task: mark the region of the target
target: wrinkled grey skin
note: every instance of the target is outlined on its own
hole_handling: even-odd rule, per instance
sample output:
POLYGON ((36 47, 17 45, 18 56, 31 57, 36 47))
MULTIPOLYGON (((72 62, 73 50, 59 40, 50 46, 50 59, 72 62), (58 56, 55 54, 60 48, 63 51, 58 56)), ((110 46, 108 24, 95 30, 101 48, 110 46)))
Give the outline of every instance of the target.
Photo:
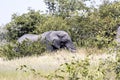
POLYGON ((117 30, 116 37, 117 44, 118 42, 120 45, 120 25, 117 30))
POLYGON ((116 41, 117 45, 115 48, 115 51, 118 51, 120 48, 120 25, 118 23, 117 27, 118 25, 117 29, 115 41, 116 41))
POLYGON ((31 34, 26 34, 24 35, 18 39, 18 42, 21 43, 26 40, 29 40, 33 42, 38 41, 38 40, 40 36, 39 35, 31 34))
POLYGON ((46 49, 50 51, 54 51, 59 49, 62 48, 67 48, 69 51, 74 52, 76 51, 75 47, 70 37, 67 32, 63 31, 47 31, 49 32, 44 32, 44 33, 40 35, 30 34, 26 34, 19 38, 18 41, 20 43, 21 43, 25 40, 27 39, 28 40, 33 41, 31 42, 38 41, 40 38, 40 41, 44 44, 46 44, 46 49))

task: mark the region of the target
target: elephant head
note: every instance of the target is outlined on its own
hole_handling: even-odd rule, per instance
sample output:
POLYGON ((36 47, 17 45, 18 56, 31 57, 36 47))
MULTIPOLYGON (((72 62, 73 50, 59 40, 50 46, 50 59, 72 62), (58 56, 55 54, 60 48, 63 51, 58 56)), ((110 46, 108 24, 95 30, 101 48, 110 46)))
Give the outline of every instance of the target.
POLYGON ((62 48, 66 48, 72 52, 75 52, 76 50, 74 45, 70 37, 67 32, 63 31, 51 31, 47 32, 46 34, 46 32, 41 35, 45 35, 41 37, 45 37, 43 38, 45 39, 42 38, 42 40, 45 40, 44 42, 45 42, 48 50, 52 51, 62 48))

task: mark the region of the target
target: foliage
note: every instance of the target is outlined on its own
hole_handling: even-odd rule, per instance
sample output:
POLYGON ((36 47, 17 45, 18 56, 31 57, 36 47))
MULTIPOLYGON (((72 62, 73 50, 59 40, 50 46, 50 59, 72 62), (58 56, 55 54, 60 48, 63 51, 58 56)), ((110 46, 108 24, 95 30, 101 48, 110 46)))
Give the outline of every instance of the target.
POLYGON ((34 33, 35 28, 36 30, 36 25, 39 23, 43 23, 41 22, 45 19, 44 18, 40 13, 39 11, 32 10, 30 9, 28 13, 25 13, 19 16, 17 14, 13 14, 12 17, 12 19, 10 23, 9 23, 5 26, 8 31, 7 35, 8 33, 8 38, 11 42, 11 40, 15 40, 22 36, 24 34, 30 33, 34 33))
POLYGON ((11 43, 7 44, 5 44, 5 45, 1 47, 3 48, 0 48, 0 55, 1 53, 2 57, 6 57, 8 59, 12 59, 19 56, 20 55, 16 53, 13 49, 14 49, 14 45, 11 43))
MULTIPOLYGON (((9 40, 12 41, 17 39, 24 34, 31 33, 35 33, 40 34, 46 31, 53 30, 64 30, 68 32, 71 36, 74 43, 75 42, 77 46, 81 47, 88 47, 93 48, 91 47, 103 48, 107 47, 116 46, 115 40, 117 25, 120 21, 120 2, 118 1, 112 2, 105 2, 97 8, 89 8, 84 5, 84 1, 87 1, 85 0, 45 0, 46 3, 48 7, 49 11, 50 14, 46 14, 42 15, 38 12, 40 11, 29 10, 29 12, 19 16, 15 14, 12 17, 12 21, 5 26, 8 31, 7 33, 8 37, 9 40), (77 12, 77 16, 76 13, 77 10, 81 12, 83 14, 81 14, 77 12)), ((59 69, 54 72, 54 73, 44 77, 50 79, 66 80, 64 79, 71 80, 110 80, 112 77, 112 80, 120 80, 120 51, 118 50, 117 50, 115 62, 108 57, 107 59, 99 59, 99 63, 94 65, 91 62, 88 55, 84 60, 78 60, 74 59, 70 62, 66 62, 66 63, 61 65, 59 69)), ((0 48, 0 56, 3 56, 9 59, 12 59, 16 57, 21 57, 35 55, 41 55, 45 50, 44 46, 40 42, 36 42, 32 44, 29 44, 32 42, 22 42, 24 43, 20 45, 15 43, 9 43, 0 48), (17 53, 14 49, 19 49, 17 53)), ((24 65, 17 69, 19 70, 30 69, 30 72, 33 72, 33 74, 37 74, 36 70, 34 69, 29 68, 25 65, 24 65)))
MULTIPOLYGON (((107 47, 116 46, 115 37, 116 39, 116 32, 118 25, 120 21, 120 11, 119 13, 120 7, 120 3, 119 1, 109 2, 105 2, 100 5, 99 8, 94 8, 96 7, 91 8, 87 7, 84 3, 89 0, 49 0, 45 0, 47 6, 50 11, 51 14, 42 14, 38 11, 33 10, 29 9, 29 12, 21 15, 18 15, 14 14, 10 23, 9 23, 4 27, 6 28, 8 32, 7 31, 8 40, 13 42, 15 39, 15 41, 24 34, 31 33, 40 34, 46 31, 53 30, 64 30, 69 33, 74 43, 79 47, 91 47, 103 48, 107 47), (78 11, 77 14, 74 12, 78 11)), ((25 51, 25 55, 26 54, 30 51, 25 51)), ((24 50, 23 48, 22 53, 24 50)), ((23 52, 22 54, 24 54, 23 52)), ((30 54, 32 54, 31 52, 30 54)))
POLYGON ((36 26, 36 32, 40 34, 47 31, 57 30, 61 30, 68 31, 69 29, 68 25, 67 27, 67 22, 63 19, 60 17, 54 17, 48 16, 47 20, 42 23, 44 24, 40 24, 36 26))
POLYGON ((8 60, 12 59, 22 57, 36 55, 42 55, 43 52, 45 52, 45 48, 44 44, 43 44, 38 41, 37 41, 33 43, 29 41, 25 41, 21 44, 15 43, 10 43, 3 46, 0 50, 0 54, 7 59, 10 59, 8 60))
MULTIPOLYGON (((112 78, 112 76, 109 75, 115 75, 115 72, 116 62, 113 61, 108 58, 105 60, 101 60, 103 59, 99 60, 98 64, 99 63, 98 65, 91 64, 91 62, 88 58, 88 56, 86 59, 82 60, 76 60, 74 59, 73 61, 69 62, 66 63, 61 65, 59 69, 55 71, 53 75, 50 74, 49 76, 50 80, 54 79, 61 80, 105 80, 109 79, 108 80, 112 78)), ((114 80, 115 78, 115 77, 113 78, 114 80)))
POLYGON ((71 30, 70 31, 72 35, 72 37, 79 46, 87 46, 91 47, 91 46, 100 48, 105 47, 111 46, 111 42, 114 46, 114 40, 116 35, 116 31, 118 26, 117 23, 118 25, 120 21, 119 14, 119 4, 120 2, 112 2, 114 3, 103 4, 97 9, 95 8, 91 9, 91 11, 86 13, 85 15, 79 16, 73 16, 72 18, 66 19, 68 24, 71 28, 70 28, 71 30), (114 9, 114 13, 113 11, 114 9))
POLYGON ((20 67, 16 68, 16 72, 17 71, 29 72, 37 75, 38 74, 40 73, 37 73, 35 69, 32 68, 27 66, 28 65, 20 65, 20 67))
POLYGON ((120 78, 120 65, 118 61, 114 56, 114 59, 112 55, 112 57, 110 57, 95 59, 95 62, 94 60, 91 56, 92 55, 86 56, 85 59, 76 59, 74 56, 72 60, 64 63, 60 65, 60 67, 52 73, 51 73, 44 75, 37 70, 26 65, 22 65, 16 69, 24 72, 28 72, 31 73, 35 76, 39 76, 40 78, 42 77, 48 80, 111 80, 109 79, 115 80, 119 80, 120 78))
POLYGON ((117 80, 119 80, 120 78, 120 49, 119 51, 120 47, 119 45, 116 50, 116 61, 117 61, 115 69, 115 73, 117 74, 116 79, 117 80))
POLYGON ((24 34, 31 33, 35 33, 40 34, 46 31, 53 30, 64 30, 68 32, 72 38, 73 42, 75 42, 77 46, 90 47, 96 47, 100 48, 107 47, 111 46, 111 42, 113 46, 114 44, 114 40, 116 35, 117 23, 118 25, 120 21, 119 14, 120 7, 119 6, 120 2, 110 2, 108 3, 104 2, 98 9, 93 7, 94 8, 89 8, 83 3, 88 0, 83 1, 75 0, 45 0, 46 4, 49 8, 47 8, 51 10, 52 14, 59 14, 59 16, 52 15, 48 15, 46 14, 42 15, 37 11, 33 10, 29 10, 29 12, 25 14, 18 16, 15 13, 13 16, 12 21, 5 26, 7 28, 8 32, 8 36, 10 40, 15 40, 17 39, 24 34), (76 15, 74 14, 76 13, 70 14, 70 12, 74 12, 78 10, 79 12, 81 12, 76 15), (66 15, 68 14, 69 16, 66 15), (57 11, 58 9, 58 13, 57 11), (74 5, 76 6, 73 6, 74 5), (79 5, 81 6, 78 6, 79 5))
POLYGON ((84 12, 90 8, 86 7, 85 3, 83 2, 88 1, 90 0, 44 0, 47 6, 48 6, 48 10, 49 14, 56 15, 57 16, 61 16, 63 18, 70 17, 76 13, 78 13, 78 11, 83 11, 84 12))

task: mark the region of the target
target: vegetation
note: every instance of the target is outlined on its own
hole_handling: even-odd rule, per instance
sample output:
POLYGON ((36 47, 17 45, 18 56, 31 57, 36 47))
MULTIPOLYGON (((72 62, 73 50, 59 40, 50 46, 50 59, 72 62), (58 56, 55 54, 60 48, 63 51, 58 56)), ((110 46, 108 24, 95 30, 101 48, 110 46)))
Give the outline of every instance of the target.
MULTIPOLYGON (((115 54, 114 53, 108 54, 100 54, 96 55, 92 54, 91 55, 87 55, 84 53, 73 55, 69 54, 69 52, 63 51, 59 51, 55 54, 50 55, 35 57, 28 57, 24 58, 16 59, 9 61, 1 61, 3 64, 0 65, 1 66, 0 71, 3 72, 4 75, 8 75, 10 78, 11 80, 15 80, 14 77, 16 72, 18 74, 16 79, 18 79, 19 77, 23 80, 31 78, 29 79, 31 80, 35 78, 35 80, 43 79, 44 80, 54 80, 52 79, 59 80, 82 80, 80 79, 89 80, 107 80, 105 79, 111 80, 109 79, 115 80, 119 80, 119 63, 115 54), (7 68, 8 73, 5 73, 4 70, 6 71, 7 68), (24 77, 25 78, 21 78, 23 75, 24 77), (11 72, 12 76, 9 73, 11 72), (9 66, 7 65, 12 64, 9 66), (12 72, 10 71, 12 70, 12 72)), ((0 76, 0 79, 4 79, 8 80, 9 78, 5 77, 6 78, 1 78, 0 76)))
MULTIPOLYGON (((40 64, 44 65, 44 67, 50 67, 49 65, 53 66, 50 68, 53 68, 54 66, 54 71, 49 71, 46 73, 45 74, 46 70, 45 68, 42 73, 41 71, 31 67, 36 65, 31 65, 30 67, 28 63, 23 64, 16 68, 16 72, 21 72, 23 77, 24 75, 26 78, 30 78, 27 76, 32 76, 32 78, 30 80, 33 78, 37 79, 51 80, 55 79, 56 80, 87 80, 107 80, 105 79, 111 80, 109 79, 115 80, 119 80, 120 78, 120 74, 119 76, 120 71, 118 70, 120 70, 119 66, 120 66, 118 57, 113 53, 112 52, 109 56, 108 54, 90 55, 87 56, 86 53, 84 57, 83 56, 84 53, 80 54, 77 54, 77 56, 73 55, 71 57, 69 53, 65 55, 66 52, 62 52, 62 55, 60 58, 60 56, 61 54, 51 55, 47 56, 47 59, 53 61, 53 62, 50 62, 43 64, 40 61, 40 64), (56 65, 60 65, 60 66, 57 70, 55 67, 53 64, 49 64, 54 62, 56 65), (54 56, 59 56, 60 60, 54 58, 54 56), (76 57, 80 55, 81 57, 76 57), (62 62, 61 66, 59 63, 61 63, 62 62), (48 66, 45 66, 46 64, 48 66), (69 59, 68 57, 69 55, 69 59), (82 57, 82 59, 80 58, 82 57), (64 59, 64 63, 63 61, 64 59), (52 60, 51 59, 52 57, 52 60)), ((38 59, 42 59, 42 61, 46 61, 46 58, 42 58, 46 56, 40 56, 42 57, 38 59)), ((32 61, 30 57, 29 59, 31 61, 32 61)), ((61 53, 61 52, 57 52, 60 53, 61 53)), ((25 59, 24 61, 26 61, 25 59)), ((24 80, 23 78, 22 80, 24 80)))
POLYGON ((38 41, 37 41, 33 43, 29 41, 24 41, 23 44, 16 43, 16 46, 15 44, 14 46, 15 43, 10 43, 6 44, 3 46, 2 47, 1 49, 0 47, 0 52, 2 57, 6 57, 5 58, 10 60, 16 58, 17 56, 17 58, 26 56, 30 56, 35 55, 33 56, 37 55, 35 56, 40 55, 42 55, 43 52, 45 52, 45 48, 44 44, 43 44, 38 41), (30 44, 31 43, 33 44, 30 44))
MULTIPOLYGON (((70 0, 64 0, 60 1, 54 0, 55 1, 49 0, 45 0, 46 4, 48 7, 49 15, 45 14, 42 14, 38 11, 33 10, 29 9, 29 12, 21 15, 14 14, 13 13, 11 22, 9 23, 5 26, 8 31, 8 40, 12 41, 17 39, 24 34, 29 33, 40 34, 46 31, 51 30, 64 30, 68 32, 71 36, 76 45, 82 47, 88 46, 89 47, 97 47, 99 48, 111 46, 109 45, 114 41, 116 33, 117 25, 120 21, 119 16, 120 12, 119 11, 120 7, 119 6, 120 2, 104 2, 99 8, 89 7, 86 6, 84 1, 75 0, 75 2, 70 0), (70 5, 75 5, 74 7, 70 5), (79 5, 81 6, 78 6, 79 5), (77 13, 74 13, 75 12, 77 13)), ((88 0, 84 0, 86 1, 88 0)))
MULTIPOLYGON (((36 69, 32 68, 29 68, 26 64, 21 66, 17 68, 17 71, 22 71, 28 74, 32 74, 32 77, 34 74, 34 77, 47 79, 54 80, 52 79, 61 80, 111 80, 109 79, 116 80, 120 80, 120 51, 118 46, 116 49, 116 44, 115 40, 116 36, 116 31, 118 27, 118 25, 120 21, 120 1, 115 1, 111 2, 108 0, 103 1, 103 3, 97 8, 96 9, 93 5, 89 7, 84 3, 87 1, 92 1, 90 0, 44 0, 48 8, 48 10, 47 14, 42 14, 40 11, 36 11, 31 9, 30 8, 28 13, 25 13, 21 15, 13 14, 12 17, 11 22, 5 25, 4 28, 7 30, 3 37, 3 36, 0 36, 0 40, 4 40, 2 38, 5 38, 8 43, 4 45, 0 46, 0 56, 10 60, 16 58, 35 55, 42 55, 45 51, 44 45, 39 42, 36 42, 32 44, 28 44, 32 42, 28 42, 30 41, 25 42, 21 45, 15 42, 18 38, 25 34, 29 33, 40 34, 46 31, 53 30, 64 30, 68 32, 77 48, 92 49, 91 51, 88 50, 89 55, 86 56, 83 60, 79 59, 76 60, 76 57, 75 57, 67 62, 62 63, 58 69, 54 72, 47 75, 44 75, 40 73, 36 69), (113 57, 91 59, 94 53, 95 55, 95 51, 93 54, 94 49, 99 50, 97 51, 106 49, 105 50, 104 52, 108 53, 113 57)), ((3 35, 3 33, 0 33, 0 35, 3 35)))
MULTIPOLYGON (((118 25, 120 21, 119 15, 120 13, 119 11, 120 7, 119 5, 120 3, 119 1, 110 2, 108 1, 104 1, 102 5, 99 6, 99 8, 91 7, 87 7, 84 3, 89 0, 86 0, 81 1, 77 0, 73 1, 74 0, 45 0, 46 5, 48 6, 48 10, 49 14, 41 14, 40 11, 36 11, 31 9, 27 9, 30 11, 27 13, 25 13, 21 15, 14 14, 13 13, 11 22, 5 25, 4 27, 5 27, 7 31, 6 35, 7 37, 7 42, 8 40, 11 44, 12 41, 13 45, 15 41, 24 34, 30 33, 39 34, 40 34, 46 31, 53 30, 64 30, 68 32, 72 39, 75 45, 79 47, 89 47, 87 48, 95 47, 100 49, 105 48, 106 48, 117 45, 116 44, 115 40, 114 42, 116 35, 116 30, 118 25)), ((43 49, 44 48, 40 48, 41 52, 46 51, 41 49, 43 49)), ((1 50, 1 54, 8 51, 6 51, 2 52, 1 50)), ((22 54, 24 53, 20 53, 18 54, 22 54)), ((29 50, 30 49, 26 50, 29 51, 29 50)))

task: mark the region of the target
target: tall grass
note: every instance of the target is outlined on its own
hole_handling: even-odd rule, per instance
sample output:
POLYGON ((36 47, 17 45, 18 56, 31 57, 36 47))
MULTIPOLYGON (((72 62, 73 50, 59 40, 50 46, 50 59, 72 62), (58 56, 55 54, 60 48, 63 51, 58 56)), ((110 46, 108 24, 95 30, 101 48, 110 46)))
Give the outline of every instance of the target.
POLYGON ((59 80, 80 80, 105 80, 107 79, 112 80, 116 80, 116 73, 114 72, 115 70, 113 69, 114 64, 116 61, 116 54, 113 53, 109 54, 103 53, 105 54, 91 54, 88 56, 86 49, 79 49, 76 54, 69 53, 69 52, 65 50, 61 50, 56 52, 50 53, 45 53, 45 55, 41 56, 33 56, 25 57, 17 59, 9 60, 3 60, 1 57, 0 62, 0 80, 49 80, 47 79, 54 80, 52 79, 59 80), (21 67, 22 66, 24 67, 21 67))

